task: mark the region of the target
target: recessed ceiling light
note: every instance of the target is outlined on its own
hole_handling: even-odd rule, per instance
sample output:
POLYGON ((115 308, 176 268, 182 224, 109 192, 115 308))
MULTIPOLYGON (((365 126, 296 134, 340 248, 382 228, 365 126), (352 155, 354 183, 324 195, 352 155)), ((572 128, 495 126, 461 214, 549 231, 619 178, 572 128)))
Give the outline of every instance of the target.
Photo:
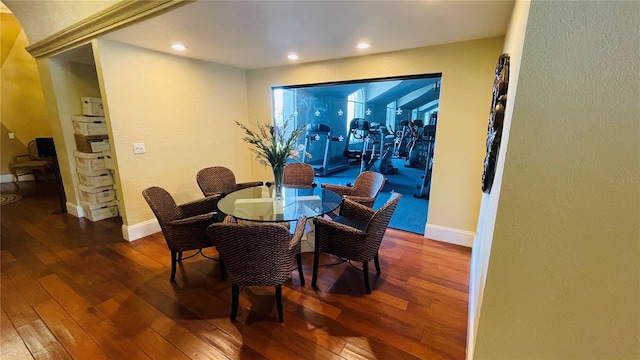
POLYGON ((362 49, 366 49, 370 47, 370 44, 365 42, 362 42, 357 44, 357 48, 362 49))
POLYGON ((171 47, 172 49, 180 51, 184 51, 186 48, 187 47, 181 44, 179 44, 175 43, 177 44, 172 44, 171 47))
POLYGON ((294 54, 291 54, 287 55, 287 58, 291 60, 296 60, 300 57, 298 55, 294 54))

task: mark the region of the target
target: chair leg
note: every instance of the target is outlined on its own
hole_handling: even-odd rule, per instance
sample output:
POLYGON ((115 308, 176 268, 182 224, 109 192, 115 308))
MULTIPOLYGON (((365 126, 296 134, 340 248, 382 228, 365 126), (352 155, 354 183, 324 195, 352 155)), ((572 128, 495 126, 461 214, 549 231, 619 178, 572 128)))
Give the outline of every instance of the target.
POLYGON ((175 282, 176 268, 178 260, 178 251, 171 251, 171 267, 170 282, 175 282))
POLYGON ((376 272, 378 275, 382 272, 380 270, 379 257, 377 253, 374 258, 374 265, 375 263, 376 272))
POLYGON ((240 289, 238 285, 234 284, 232 284, 232 307, 231 311, 230 318, 231 321, 235 321, 238 309, 240 289))
POLYGON ((181 262, 182 261, 183 253, 182 251, 178 251, 177 262, 181 262))
POLYGON ((296 259, 297 265, 300 281, 301 286, 303 286, 305 285, 305 281, 302 267, 302 263, 301 254, 299 253, 297 254, 296 255, 296 259))
POLYGON ((365 288, 367 294, 370 294, 369 276, 368 275, 368 261, 363 261, 363 272, 364 276, 365 288))
POLYGON ((314 289, 318 287, 316 283, 319 264, 319 233, 320 229, 317 225, 317 220, 314 219, 315 230, 314 257, 313 267, 312 280, 312 286, 314 289))
POLYGON ((282 323, 283 321, 283 316, 282 295, 282 285, 280 284, 275 286, 276 294, 276 303, 278 314, 278 321, 282 323))
POLYGON ((313 269, 312 282, 312 286, 313 288, 317 288, 317 283, 316 285, 318 271, 319 263, 319 253, 317 249, 317 247, 314 251, 314 258, 313 269))

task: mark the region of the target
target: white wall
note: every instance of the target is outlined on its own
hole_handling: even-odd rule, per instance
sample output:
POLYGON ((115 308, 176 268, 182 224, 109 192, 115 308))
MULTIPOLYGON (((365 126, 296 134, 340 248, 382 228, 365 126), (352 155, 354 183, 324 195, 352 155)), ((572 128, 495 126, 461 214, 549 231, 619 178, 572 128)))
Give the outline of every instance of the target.
POLYGON ((474 359, 640 359, 640 80, 640 43, 637 36, 640 23, 640 2, 559 2, 533 1, 530 8, 524 45, 517 96, 515 101, 484 294, 478 326, 474 359))
POLYGON ((159 186, 168 190, 179 203, 200 198, 202 194, 196 182, 196 172, 203 168, 216 165, 226 166, 233 170, 239 182, 252 180, 251 166, 248 162, 249 152, 241 139, 241 131, 233 124, 234 120, 247 121, 246 79, 244 70, 165 54, 105 40, 98 40, 94 49, 100 87, 112 141, 112 151, 118 164, 117 179, 126 238, 130 229, 155 218, 141 194, 142 190, 150 186, 159 186), (132 148, 133 142, 143 142, 146 147, 146 154, 134 155, 132 148))
POLYGON ((515 4, 504 45, 504 52, 510 55, 510 74, 501 145, 495 172, 494 180, 490 194, 482 194, 482 198, 477 229, 472 251, 470 271, 467 353, 468 358, 473 358, 477 326, 481 308, 492 240, 502 181, 505 158, 509 142, 509 137, 514 101, 516 97, 524 39, 530 2, 531 1, 519 1, 515 4))
MULTIPOLYGON (((447 241, 462 238, 467 245, 471 244, 477 221, 481 194, 480 183, 484 154, 487 122, 495 64, 502 50, 503 37, 486 39, 380 54, 283 67, 247 71, 248 85, 249 118, 271 119, 271 101, 270 90, 272 86, 304 84, 418 74, 442 73, 442 81, 433 175, 426 237, 447 241), (438 231, 429 232, 431 226, 438 231)), ((253 161, 254 174, 268 175, 268 171, 253 161)))

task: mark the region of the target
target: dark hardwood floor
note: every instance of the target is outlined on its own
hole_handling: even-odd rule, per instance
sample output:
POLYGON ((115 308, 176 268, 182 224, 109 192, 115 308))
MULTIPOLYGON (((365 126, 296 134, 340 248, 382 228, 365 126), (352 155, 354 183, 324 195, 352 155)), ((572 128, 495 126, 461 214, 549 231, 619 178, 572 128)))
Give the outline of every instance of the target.
MULTIPOLYGON (((465 359, 470 249, 425 239, 419 235, 388 229, 380 251, 381 276, 371 273, 372 294, 365 296, 360 272, 345 264, 320 269, 317 292, 310 285, 313 256, 310 252, 302 255, 307 286, 300 286, 297 271, 283 288, 284 323, 278 323, 273 288, 250 288, 242 292, 237 322, 230 322, 231 288, 229 281, 220 282, 218 263, 199 256, 186 260, 179 266, 175 285, 169 282, 170 255, 160 233, 129 243, 122 239, 120 218, 94 222, 64 214, 51 214, 60 207, 54 183, 23 182, 21 191, 12 184, 1 184, 2 193, 20 193, 25 196, 19 202, 1 207, 1 339, 0 358, 5 359, 392 359, 465 359)), ((217 257, 214 248, 206 252, 217 257)))

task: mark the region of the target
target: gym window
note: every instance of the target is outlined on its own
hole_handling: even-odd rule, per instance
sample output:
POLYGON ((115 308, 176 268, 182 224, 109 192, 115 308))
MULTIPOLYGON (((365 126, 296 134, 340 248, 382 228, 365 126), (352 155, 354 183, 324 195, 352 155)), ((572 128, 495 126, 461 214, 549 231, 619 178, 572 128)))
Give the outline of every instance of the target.
MULTIPOLYGON (((365 96, 364 88, 360 88, 347 96, 347 114, 345 126, 346 129, 349 129, 350 123, 354 118, 364 118, 365 116, 364 102, 365 96)), ((351 138, 351 143, 355 142, 355 139, 351 138)), ((361 140, 358 141, 361 142, 361 140)))

